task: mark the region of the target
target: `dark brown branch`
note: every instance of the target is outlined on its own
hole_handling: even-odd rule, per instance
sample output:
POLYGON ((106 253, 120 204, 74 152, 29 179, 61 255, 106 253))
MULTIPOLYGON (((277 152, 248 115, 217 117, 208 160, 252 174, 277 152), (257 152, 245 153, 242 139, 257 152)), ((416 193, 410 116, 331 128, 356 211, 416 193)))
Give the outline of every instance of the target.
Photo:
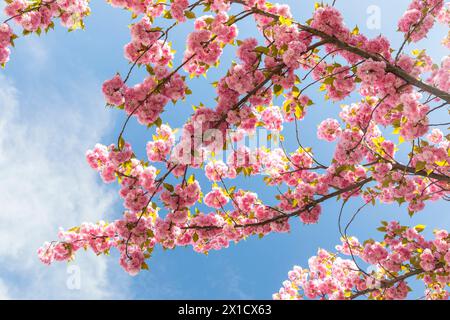
MULTIPOLYGON (((383 58, 378 55, 367 52, 360 48, 351 45, 335 37, 316 29, 294 21, 292 23, 298 26, 298 28, 319 37, 324 40, 335 45, 339 48, 357 55, 366 59, 371 59, 375 61, 382 61, 386 63, 385 71, 395 75, 412 85, 436 96, 447 102, 450 102, 450 94, 435 87, 427 84, 409 74, 400 68, 390 63, 386 62, 383 58)), ((280 16, 272 13, 267 12, 258 8, 253 7, 252 9, 254 13, 266 16, 279 21, 280 16)), ((239 0, 233 0, 233 2, 242 4, 246 4, 239 0)))
POLYGON ((447 176, 442 174, 438 174, 433 172, 428 174, 427 172, 423 170, 419 171, 416 171, 416 169, 412 167, 401 165, 403 164, 395 163, 397 164, 393 164, 393 170, 399 170, 413 174, 429 178, 434 179, 445 182, 450 182, 450 176, 447 176))
MULTIPOLYGON (((274 222, 278 222, 281 220, 287 220, 292 217, 299 216, 303 212, 310 210, 319 204, 325 201, 338 196, 355 189, 360 188, 374 179, 371 177, 363 180, 357 183, 342 189, 336 191, 326 195, 316 200, 311 201, 310 203, 304 206, 300 209, 292 213, 283 215, 277 216, 273 218, 258 222, 254 223, 244 224, 238 224, 234 227, 240 229, 250 227, 254 227, 263 226, 274 222)), ((210 230, 215 230, 222 229, 222 226, 190 226, 182 228, 185 229, 210 230)))

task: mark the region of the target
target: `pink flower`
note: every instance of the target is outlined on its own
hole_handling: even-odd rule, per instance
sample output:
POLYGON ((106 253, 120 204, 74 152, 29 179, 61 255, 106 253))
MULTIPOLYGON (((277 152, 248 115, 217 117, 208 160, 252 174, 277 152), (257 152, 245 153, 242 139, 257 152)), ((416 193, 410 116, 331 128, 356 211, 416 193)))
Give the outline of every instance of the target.
POLYGON ((100 172, 102 178, 105 183, 111 183, 116 181, 116 166, 111 163, 108 163, 102 168, 101 173, 100 172))
POLYGON ((226 178, 228 174, 229 169, 227 165, 221 161, 216 161, 212 162, 209 162, 205 167, 205 174, 207 178, 211 181, 219 181, 226 178))
POLYGON ((142 265, 144 261, 144 254, 140 248, 138 246, 134 245, 129 245, 126 251, 129 254, 127 255, 124 250, 120 258, 120 264, 129 275, 134 276, 136 275, 141 271, 142 265))
POLYGON ((357 131, 345 129, 342 133, 339 138, 340 138, 336 147, 334 157, 338 163, 343 164, 357 164, 363 159, 364 155, 364 149, 361 145, 361 141, 362 135, 361 131, 357 131))
POLYGON ((218 40, 224 43, 231 43, 237 37, 238 31, 237 26, 233 24, 229 26, 227 23, 230 19, 227 13, 223 12, 219 12, 215 17, 211 25, 211 31, 217 35, 218 40))
POLYGON ((428 248, 424 250, 420 256, 420 266, 426 271, 432 271, 435 267, 435 260, 433 254, 430 249, 428 249, 428 248))
POLYGON ((370 263, 373 264, 381 263, 388 255, 387 251, 380 243, 376 242, 374 243, 370 243, 366 244, 364 248, 363 255, 364 260, 365 260, 370 263))
POLYGON ((225 81, 229 88, 239 93, 240 94, 244 94, 248 92, 253 89, 253 83, 252 74, 250 70, 246 66, 242 65, 236 65, 230 70, 230 74, 225 81))
POLYGON ((154 141, 148 142, 146 147, 148 159, 154 162, 159 162, 164 161, 169 154, 175 142, 175 138, 174 134, 172 130, 169 126, 165 125, 161 125, 157 130, 157 134, 154 138, 154 141))
POLYGON ((343 24, 343 18, 340 12, 336 8, 329 6, 324 7, 320 7, 315 11, 311 25, 312 27, 324 32, 328 34, 337 36, 338 38, 343 36, 346 30, 343 24))
POLYGON ((0 65, 5 64, 9 61, 10 52, 9 48, 0 47, 0 65))
POLYGON ((10 45, 11 43, 11 38, 13 34, 11 27, 8 24, 4 23, 2 24, 0 24, 0 47, 6 47, 10 45))
POLYGON ((102 87, 102 90, 106 99, 107 103, 117 106, 122 104, 124 102, 124 98, 122 90, 125 86, 120 76, 118 74, 115 76, 110 80, 105 81, 102 87))
POLYGON ((256 51, 255 50, 256 47, 258 43, 256 39, 254 38, 250 38, 243 40, 241 44, 240 44, 236 54, 242 62, 246 65, 253 65, 256 61, 258 56, 256 51))
POLYGON ((382 61, 374 61, 370 59, 359 66, 357 70, 357 74, 360 79, 365 83, 369 85, 372 84, 372 85, 383 80, 384 79, 386 64, 382 61))
POLYGON ((300 218, 303 223, 308 224, 314 224, 318 222, 320 215, 322 210, 320 205, 316 205, 315 207, 309 210, 305 210, 300 213, 300 218))
MULTIPOLYGON (((187 41, 187 48, 185 54, 185 59, 188 59, 191 55, 196 54, 196 59, 200 62, 204 63, 208 65, 212 65, 216 63, 222 52, 222 49, 217 41, 210 41, 212 36, 211 31, 207 30, 198 30, 200 31, 195 31, 189 34, 187 41)), ((189 64, 184 68, 189 70, 189 64)), ((192 62, 195 63, 195 60, 192 62)))
POLYGON ((121 149, 116 149, 115 145, 111 145, 108 149, 109 153, 109 160, 116 166, 117 166, 131 159, 133 152, 131 145, 127 142, 125 142, 121 149))
POLYGON ((289 42, 288 49, 284 52, 283 57, 283 62, 289 67, 295 69, 299 68, 301 59, 302 59, 302 53, 306 52, 307 46, 302 42, 298 41, 294 41, 290 43, 289 42))
POLYGON ((142 172, 139 177, 139 182, 141 186, 145 189, 149 191, 153 191, 155 188, 155 180, 157 175, 156 172, 156 168, 150 166, 150 167, 145 168, 142 172))
POLYGON ((281 131, 283 128, 282 123, 283 125, 283 116, 282 116, 280 108, 277 106, 271 106, 267 108, 262 112, 261 117, 262 121, 264 122, 265 126, 268 130, 281 131))
POLYGON ((187 0, 174 0, 171 5, 171 12, 173 17, 177 20, 181 22, 184 22, 186 19, 184 12, 187 8, 189 5, 189 1, 187 0))
POLYGON ((420 10, 414 9, 410 9, 412 10, 407 10, 403 15, 401 19, 399 20, 398 25, 399 30, 405 33, 409 31, 412 25, 417 23, 421 18, 422 14, 421 14, 420 10))
MULTIPOLYGON (((27 2, 23 0, 17 0, 11 2, 6 5, 5 10, 4 10, 6 15, 11 17, 17 15, 26 8, 27 8, 27 2)), ((20 19, 16 19, 19 20, 20 22, 20 19)))
POLYGON ((137 23, 132 25, 130 29, 131 33, 132 40, 134 43, 138 43, 148 47, 155 43, 161 35, 161 32, 157 30, 153 30, 151 24, 149 17, 144 17, 137 23))
POLYGON ((449 264, 450 266, 450 250, 444 255, 444 259, 448 266, 449 264))
POLYGON ((139 189, 132 189, 127 195, 124 200, 124 206, 128 209, 137 212, 141 210, 147 205, 149 199, 149 195, 145 194, 143 190, 139 189))
MULTIPOLYGON (((178 210, 174 212, 170 213, 170 217, 167 217, 174 223, 181 224, 185 223, 188 218, 189 211, 184 209, 182 210, 178 210)), ((188 240, 189 239, 185 239, 184 241, 188 240)))
POLYGON ((37 252, 38 254, 38 256, 42 263, 49 265, 54 261, 53 246, 48 242, 46 242, 43 246, 39 248, 37 252))
POLYGON ((433 129, 429 135, 427 135, 427 139, 431 142, 435 144, 438 144, 442 142, 443 140, 443 134, 441 130, 439 129, 433 129))
POLYGON ((424 38, 428 34, 429 30, 433 27, 434 23, 434 17, 429 12, 423 13, 420 9, 416 8, 410 8, 410 10, 406 11, 398 23, 398 27, 401 32, 405 33, 405 37, 407 34, 414 43, 424 38))
POLYGON ((93 169, 97 169, 102 166, 107 162, 109 156, 108 154, 108 150, 106 146, 100 144, 96 144, 95 148, 92 150, 88 150, 86 153, 86 158, 88 163, 93 169))

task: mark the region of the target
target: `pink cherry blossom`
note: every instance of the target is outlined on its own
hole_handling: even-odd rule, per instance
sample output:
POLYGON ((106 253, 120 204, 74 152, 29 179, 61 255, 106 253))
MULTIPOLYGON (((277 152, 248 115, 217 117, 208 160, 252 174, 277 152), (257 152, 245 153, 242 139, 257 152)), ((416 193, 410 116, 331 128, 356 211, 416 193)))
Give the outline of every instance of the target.
POLYGON ((319 139, 325 140, 330 142, 335 140, 340 134, 342 130, 337 120, 333 119, 326 119, 319 125, 317 134, 319 139))

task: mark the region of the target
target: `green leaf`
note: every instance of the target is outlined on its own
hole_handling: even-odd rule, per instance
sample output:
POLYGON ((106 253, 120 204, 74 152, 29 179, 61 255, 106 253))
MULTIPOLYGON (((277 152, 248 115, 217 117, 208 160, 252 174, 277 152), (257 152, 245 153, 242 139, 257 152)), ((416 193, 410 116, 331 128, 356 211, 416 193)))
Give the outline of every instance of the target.
POLYGON ((122 136, 119 138, 118 147, 120 151, 124 146, 125 142, 122 136))
POLYGON ((260 46, 259 46, 255 48, 255 51, 258 52, 266 54, 266 55, 269 54, 270 51, 268 47, 260 46))
POLYGON ((417 172, 421 171, 425 169, 426 163, 425 161, 418 161, 416 164, 415 168, 416 172, 417 172))
POLYGON ((227 25, 230 26, 235 23, 236 19, 237 18, 233 15, 231 16, 230 16, 227 22, 227 25))
POLYGON ((326 78, 323 82, 325 84, 329 85, 333 85, 333 83, 335 79, 336 78, 330 77, 326 78))
POLYGON ((163 16, 163 18, 168 19, 172 19, 172 16, 170 11, 168 10, 166 10, 163 16))
POLYGON ((281 85, 277 84, 275 85, 274 86, 274 92, 276 96, 279 96, 283 91, 283 89, 281 85))

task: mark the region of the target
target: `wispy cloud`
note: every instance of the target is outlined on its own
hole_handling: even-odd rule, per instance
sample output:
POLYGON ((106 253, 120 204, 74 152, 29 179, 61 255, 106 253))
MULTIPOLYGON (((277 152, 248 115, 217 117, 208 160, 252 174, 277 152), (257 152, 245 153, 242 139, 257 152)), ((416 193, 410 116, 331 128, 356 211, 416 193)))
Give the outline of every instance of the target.
POLYGON ((209 280, 211 287, 216 291, 219 287, 221 292, 226 298, 235 299, 242 299, 246 300, 254 298, 251 293, 247 292, 245 288, 248 284, 249 281, 243 278, 238 269, 233 266, 229 264, 229 260, 223 263, 224 267, 222 271, 221 277, 216 277, 213 275, 209 276, 209 280))
POLYGON ((8 294, 8 289, 4 282, 0 278, 0 300, 6 300, 10 299, 9 295, 8 294))
POLYGON ((82 86, 68 84, 65 88, 64 97, 51 88, 46 87, 44 93, 31 94, 27 92, 26 98, 22 98, 15 86, 0 75, 0 200, 1 206, 0 215, 0 298, 110 298, 121 297, 124 287, 117 283, 127 284, 127 280, 117 282, 117 275, 114 276, 115 281, 110 281, 111 272, 108 267, 110 263, 116 264, 116 259, 97 257, 89 253, 81 253, 73 264, 78 268, 68 270, 66 264, 58 264, 50 267, 44 266, 37 259, 36 250, 44 241, 55 239, 58 226, 70 227, 84 221, 95 221, 108 218, 105 214, 112 211, 114 203, 115 193, 104 188, 96 176, 85 163, 84 151, 98 141, 111 121, 106 110, 102 106, 102 100, 97 93, 98 84, 86 78, 82 86), (79 290, 71 290, 67 284, 74 269, 79 272, 81 282, 79 290))

